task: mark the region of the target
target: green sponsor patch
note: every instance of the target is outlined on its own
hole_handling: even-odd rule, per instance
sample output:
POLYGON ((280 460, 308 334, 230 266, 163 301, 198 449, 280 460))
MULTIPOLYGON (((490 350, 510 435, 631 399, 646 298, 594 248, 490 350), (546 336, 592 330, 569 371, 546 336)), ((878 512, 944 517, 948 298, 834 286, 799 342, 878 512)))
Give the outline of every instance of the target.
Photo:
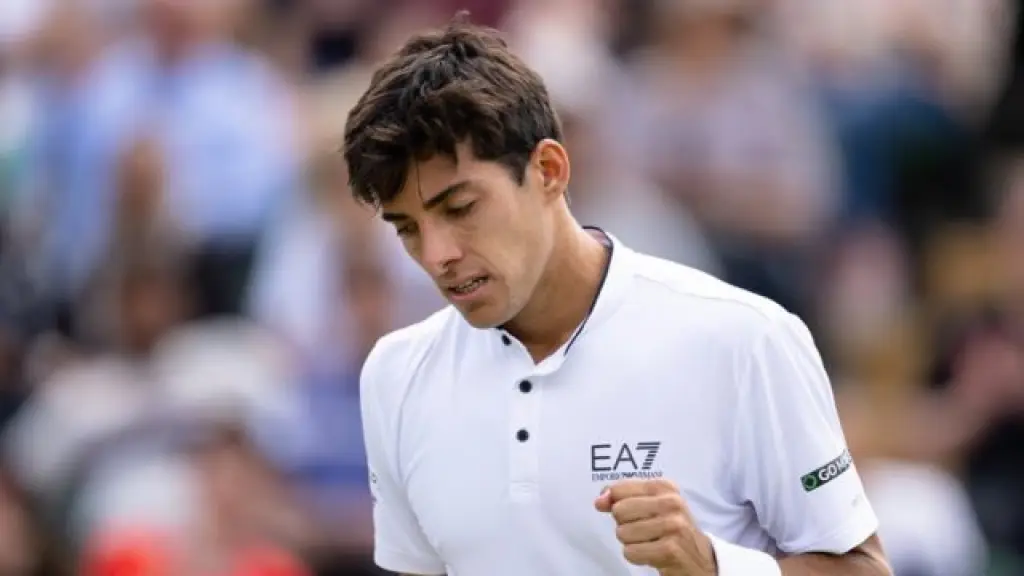
POLYGON ((802 476, 801 481, 803 488, 806 492, 811 492, 825 485, 841 475, 851 468, 852 464, 852 458, 848 450, 844 450, 838 457, 817 469, 802 476))

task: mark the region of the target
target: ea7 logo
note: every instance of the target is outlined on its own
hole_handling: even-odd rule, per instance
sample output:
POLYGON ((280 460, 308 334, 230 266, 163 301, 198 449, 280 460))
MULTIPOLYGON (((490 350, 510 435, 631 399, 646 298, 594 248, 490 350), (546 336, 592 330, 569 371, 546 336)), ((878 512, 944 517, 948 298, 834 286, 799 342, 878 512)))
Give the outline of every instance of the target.
POLYGON ((653 469, 662 443, 657 441, 650 441, 634 444, 627 443, 615 444, 600 444, 592 445, 590 449, 592 480, 597 481, 605 481, 632 478, 657 478, 662 476, 662 471, 653 469))

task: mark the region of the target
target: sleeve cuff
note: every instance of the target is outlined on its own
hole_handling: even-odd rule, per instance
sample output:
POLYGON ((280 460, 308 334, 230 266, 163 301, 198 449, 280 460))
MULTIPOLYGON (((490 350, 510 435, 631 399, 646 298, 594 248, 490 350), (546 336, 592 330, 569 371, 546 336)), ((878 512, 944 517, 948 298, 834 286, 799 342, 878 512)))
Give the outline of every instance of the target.
POLYGON ((782 576, 781 568, 775 559, 768 554, 736 545, 723 540, 709 534, 716 558, 718 576, 782 576))
POLYGON ((833 530, 826 535, 813 538, 806 538, 793 543, 779 543, 780 550, 786 554, 820 553, 839 554, 845 554, 863 543, 879 529, 879 522, 870 504, 865 500, 856 513, 851 516, 833 530))
POLYGON ((438 565, 433 561, 379 548, 374 551, 374 563, 379 567, 390 572, 402 574, 443 575, 446 571, 445 565, 438 565))

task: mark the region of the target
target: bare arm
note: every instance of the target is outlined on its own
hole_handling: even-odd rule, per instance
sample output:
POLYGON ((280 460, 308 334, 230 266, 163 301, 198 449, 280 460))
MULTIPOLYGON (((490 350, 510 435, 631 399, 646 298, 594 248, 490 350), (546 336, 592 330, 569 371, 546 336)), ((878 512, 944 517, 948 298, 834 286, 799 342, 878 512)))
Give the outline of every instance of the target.
POLYGON ((805 554, 784 558, 779 561, 784 576, 892 576, 892 571, 887 561, 878 536, 872 536, 860 546, 845 555, 811 554, 805 554))

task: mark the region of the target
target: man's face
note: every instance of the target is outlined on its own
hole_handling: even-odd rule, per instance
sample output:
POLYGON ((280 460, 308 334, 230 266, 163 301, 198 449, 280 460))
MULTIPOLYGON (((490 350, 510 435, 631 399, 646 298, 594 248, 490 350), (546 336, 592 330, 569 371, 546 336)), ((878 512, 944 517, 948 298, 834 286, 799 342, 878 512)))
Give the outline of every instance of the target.
POLYGON ((528 166, 523 184, 519 185, 506 168, 498 163, 477 160, 467 145, 457 149, 457 163, 445 157, 436 157, 412 167, 407 182, 398 197, 382 206, 382 217, 394 225, 407 251, 433 279, 443 294, 463 315, 470 324, 478 328, 496 327, 510 321, 525 307, 540 279, 553 244, 552 195, 546 190, 542 171, 532 163, 528 166))
POLYGON ((121 314, 121 336, 126 346, 135 351, 147 351, 153 347, 185 317, 185 297, 182 293, 178 279, 159 275, 144 276, 124 280, 122 287, 121 314))
POLYGON ((171 51, 177 55, 177 51, 194 41, 205 32, 214 32, 233 5, 234 0, 147 0, 143 5, 143 20, 149 34, 162 49, 171 51))

